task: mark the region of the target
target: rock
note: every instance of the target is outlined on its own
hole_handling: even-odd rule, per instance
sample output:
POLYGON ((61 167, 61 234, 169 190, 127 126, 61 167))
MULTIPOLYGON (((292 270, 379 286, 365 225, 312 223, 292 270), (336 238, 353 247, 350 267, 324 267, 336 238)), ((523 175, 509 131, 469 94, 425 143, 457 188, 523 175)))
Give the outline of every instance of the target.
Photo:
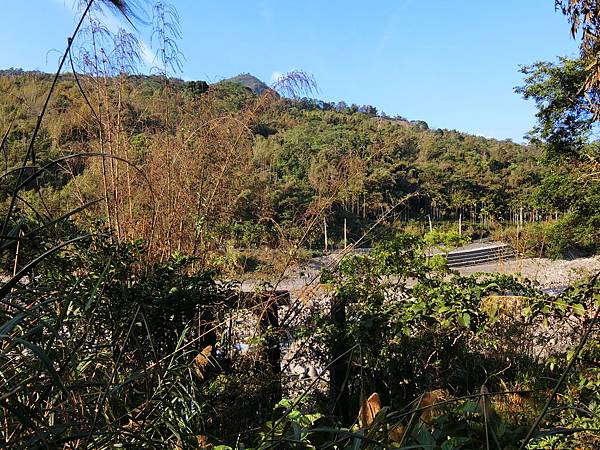
POLYGON ((317 370, 316 370, 314 366, 310 365, 312 366, 308 366, 307 373, 308 377, 311 378, 317 378, 318 376, 317 370))

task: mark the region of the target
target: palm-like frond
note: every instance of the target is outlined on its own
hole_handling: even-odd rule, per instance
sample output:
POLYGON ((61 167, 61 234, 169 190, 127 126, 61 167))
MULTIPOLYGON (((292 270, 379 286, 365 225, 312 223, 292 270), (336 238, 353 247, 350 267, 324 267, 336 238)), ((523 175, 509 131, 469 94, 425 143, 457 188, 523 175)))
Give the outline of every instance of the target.
POLYGON ((132 19, 138 19, 139 21, 139 16, 135 12, 136 9, 135 4, 135 0, 100 0, 100 2, 116 10, 124 16, 130 23, 132 19))
POLYGON ((127 14, 130 10, 130 4, 128 1, 124 0, 101 0, 102 2, 107 4, 119 10, 123 15, 127 15, 127 14))

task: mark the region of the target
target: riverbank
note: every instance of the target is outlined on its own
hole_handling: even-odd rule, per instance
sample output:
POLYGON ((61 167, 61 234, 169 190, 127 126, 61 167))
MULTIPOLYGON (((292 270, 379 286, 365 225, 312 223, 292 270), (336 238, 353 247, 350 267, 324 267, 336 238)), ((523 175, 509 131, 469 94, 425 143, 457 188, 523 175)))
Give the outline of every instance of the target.
MULTIPOLYGON (((559 292, 569 285, 592 276, 600 271, 600 254, 592 257, 552 260, 545 258, 529 258, 519 257, 456 268, 455 270, 462 275, 470 275, 476 273, 498 273, 517 276, 519 278, 532 280, 537 282, 543 290, 550 292, 559 292)), ((345 254, 340 250, 324 256, 309 259, 287 270, 283 277, 276 281, 277 289, 294 292, 319 283, 320 273, 323 268, 333 268, 345 254)), ((251 289, 255 284, 256 280, 246 280, 243 284, 244 290, 251 289)), ((367 249, 358 249, 352 253, 367 253, 367 249)), ((465 250, 473 250, 473 244, 464 247, 465 250)), ((464 248, 454 250, 459 251, 464 248)))

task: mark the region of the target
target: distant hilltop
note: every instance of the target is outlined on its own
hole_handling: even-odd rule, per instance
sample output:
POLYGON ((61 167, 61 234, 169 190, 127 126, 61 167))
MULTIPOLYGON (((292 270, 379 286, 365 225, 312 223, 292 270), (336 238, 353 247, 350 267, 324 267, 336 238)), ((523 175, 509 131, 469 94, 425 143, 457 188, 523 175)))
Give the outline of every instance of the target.
POLYGON ((248 88, 257 95, 260 95, 266 90, 271 88, 268 85, 256 77, 248 73, 243 73, 231 78, 221 81, 226 82, 238 84, 248 88))

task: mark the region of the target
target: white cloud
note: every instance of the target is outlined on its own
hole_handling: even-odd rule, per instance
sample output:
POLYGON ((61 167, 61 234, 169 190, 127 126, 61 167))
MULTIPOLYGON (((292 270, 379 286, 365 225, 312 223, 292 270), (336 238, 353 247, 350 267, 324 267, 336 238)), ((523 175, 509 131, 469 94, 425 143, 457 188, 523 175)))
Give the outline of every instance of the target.
POLYGON ((138 39, 140 50, 140 57, 147 67, 150 68, 154 65, 155 59, 155 55, 150 46, 128 22, 121 17, 108 13, 104 12, 102 22, 111 33, 116 33, 121 29, 123 29, 130 33, 134 34, 138 39))
POLYGON ((276 83, 281 80, 281 79, 284 75, 283 73, 278 71, 274 71, 271 76, 271 81, 274 83, 276 83))
POLYGON ((141 40, 139 41, 141 53, 140 56, 146 65, 146 66, 150 68, 151 67, 155 64, 156 56, 155 54, 150 47, 145 41, 141 40))

